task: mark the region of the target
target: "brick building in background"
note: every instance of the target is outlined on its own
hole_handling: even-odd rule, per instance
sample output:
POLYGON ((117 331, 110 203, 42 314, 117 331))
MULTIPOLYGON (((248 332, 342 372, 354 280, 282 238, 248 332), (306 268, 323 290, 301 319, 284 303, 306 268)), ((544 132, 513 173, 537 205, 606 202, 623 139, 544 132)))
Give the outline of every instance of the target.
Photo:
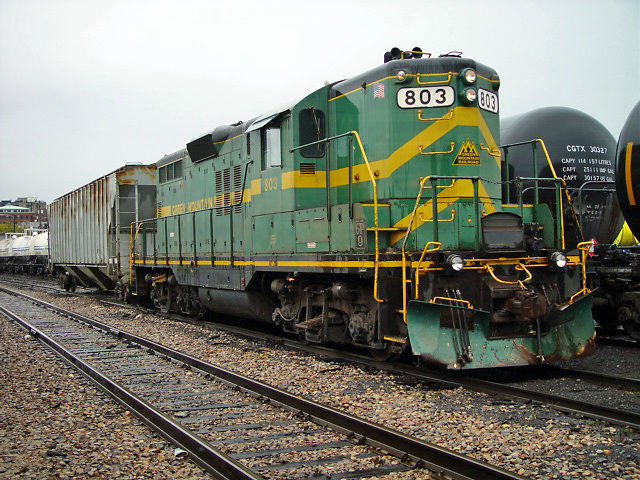
POLYGON ((46 228, 48 224, 48 219, 47 215, 46 202, 37 200, 37 197, 18 197, 15 201, 5 200, 0 201, 0 223, 14 224, 26 227, 46 228))

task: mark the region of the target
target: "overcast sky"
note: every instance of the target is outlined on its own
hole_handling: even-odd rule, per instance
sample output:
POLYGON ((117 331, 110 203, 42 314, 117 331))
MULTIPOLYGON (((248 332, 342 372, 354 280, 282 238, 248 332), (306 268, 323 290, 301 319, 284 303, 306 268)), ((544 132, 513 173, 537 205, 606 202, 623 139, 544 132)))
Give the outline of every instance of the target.
POLYGON ((0 200, 32 195, 48 202, 127 163, 152 163, 219 125, 247 120, 313 91, 324 83, 354 76, 382 62, 384 52, 395 46, 406 49, 417 46, 436 55, 454 50, 496 69, 501 77, 500 108, 504 117, 544 106, 561 105, 576 108, 594 116, 617 138, 628 113, 640 98, 640 0, 432 1, 391 2, 380 0, 253 1, 73 0, 0 0, 0 200))

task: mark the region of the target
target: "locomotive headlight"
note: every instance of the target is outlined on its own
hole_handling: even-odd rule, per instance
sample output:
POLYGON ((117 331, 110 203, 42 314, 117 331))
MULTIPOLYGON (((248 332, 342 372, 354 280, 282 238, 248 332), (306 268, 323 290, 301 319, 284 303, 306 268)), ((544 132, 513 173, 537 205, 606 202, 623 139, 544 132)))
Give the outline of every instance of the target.
POLYGON ((400 69, 395 72, 396 80, 397 83, 408 83, 411 81, 412 75, 411 77, 411 72, 406 69, 400 69))
POLYGON ((445 262, 449 268, 456 272, 461 271, 464 267, 464 260, 460 256, 456 254, 453 254, 448 256, 445 262))
POLYGON ((558 251, 551 253, 550 260, 551 264, 558 268, 562 268, 566 267, 567 263, 567 259, 565 255, 562 253, 558 251))
POLYGON ((475 89, 471 88, 467 88, 464 92, 464 96, 468 103, 472 103, 476 100, 477 96, 477 93, 475 89))
POLYGON ((467 85, 471 85, 476 82, 477 76, 475 70, 471 69, 472 68, 468 68, 462 71, 462 77, 464 81, 467 85))

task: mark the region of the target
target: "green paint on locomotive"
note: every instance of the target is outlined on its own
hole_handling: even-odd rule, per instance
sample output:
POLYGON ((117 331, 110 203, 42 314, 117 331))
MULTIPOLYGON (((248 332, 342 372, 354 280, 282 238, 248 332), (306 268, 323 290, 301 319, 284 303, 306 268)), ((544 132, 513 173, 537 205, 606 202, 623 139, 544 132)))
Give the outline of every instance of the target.
POLYGON ((503 205, 499 143, 498 78, 495 71, 468 58, 395 60, 354 78, 322 87, 291 106, 248 122, 220 128, 196 141, 211 151, 192 158, 185 149, 158 162, 158 213, 155 244, 151 246, 135 241, 133 259, 143 273, 172 270, 180 284, 241 291, 253 288, 263 273, 288 278, 295 274, 329 274, 334 281, 366 285, 371 296, 356 309, 368 308, 379 335, 368 344, 377 349, 410 342, 414 353, 448 366, 486 367, 534 362, 537 354, 552 358, 574 357, 592 345, 593 323, 580 317, 590 301, 585 291, 571 299, 580 289, 580 264, 575 255, 563 274, 550 268, 547 255, 562 244, 562 233, 548 205, 503 205), (528 283, 552 298, 548 313, 544 313, 540 352, 530 331, 487 339, 491 321, 490 302, 516 312, 519 307, 494 301, 492 295, 514 295, 528 283), (534 252, 525 252, 523 246, 492 251, 484 238, 485 219, 494 219, 493 214, 504 214, 502 218, 540 227, 534 252), (449 339, 455 332, 445 319, 453 309, 466 310, 474 317, 469 345, 479 356, 461 363, 449 339), (443 261, 451 253, 460 254, 472 264, 463 281, 448 270, 443 261), (437 252, 420 255, 429 242, 438 242, 437 252), (379 305, 370 297, 380 291, 384 302, 379 305), (464 75, 470 68, 478 74, 472 82, 464 75), (403 272, 407 278, 407 299, 403 299, 403 272), (555 326, 544 327, 547 318, 554 318, 555 326), (543 291, 550 284, 557 284, 552 293, 543 291), (466 303, 479 305, 475 308, 457 308, 466 303), (471 88, 479 98, 465 97, 471 88), (400 251, 405 246, 405 268, 400 251), (438 201, 433 205, 434 185, 438 201))
MULTIPOLYGON (((563 305, 561 313, 562 321, 552 321, 541 333, 539 347, 536 332, 532 331, 518 337, 504 338, 491 336, 490 312, 479 310, 471 310, 473 317, 466 331, 462 328, 441 328, 441 314, 443 310, 451 310, 451 306, 446 304, 415 301, 410 302, 411 327, 409 333, 413 350, 421 353, 424 359, 429 362, 455 368, 462 367, 458 358, 463 357, 467 368, 483 368, 501 366, 528 365, 543 359, 550 362, 555 362, 592 353, 594 336, 593 321, 590 314, 591 304, 591 297, 587 296, 570 305, 563 305), (463 348, 467 348, 469 353, 463 352, 463 348)), ((452 307, 457 311, 471 311, 460 307, 452 307)))

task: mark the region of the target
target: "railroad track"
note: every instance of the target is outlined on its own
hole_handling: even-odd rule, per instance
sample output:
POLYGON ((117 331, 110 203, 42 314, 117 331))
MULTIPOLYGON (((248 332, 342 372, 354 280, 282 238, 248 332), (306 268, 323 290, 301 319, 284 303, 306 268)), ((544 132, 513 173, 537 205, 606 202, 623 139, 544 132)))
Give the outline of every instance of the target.
POLYGON ((596 337, 596 343, 602 345, 606 345, 623 347, 628 348, 636 348, 640 347, 640 342, 630 339, 611 337, 596 337))
MULTIPOLYGON (((419 381, 434 382, 453 387, 461 387, 471 390, 524 402, 534 402, 547 405, 557 410, 619 425, 640 429, 640 413, 608 406, 606 398, 600 405, 550 393, 544 384, 534 389, 481 378, 473 374, 464 374, 419 368, 399 363, 385 363, 374 361, 367 355, 360 355, 323 346, 311 345, 278 335, 271 335, 240 327, 220 323, 196 321, 186 317, 163 314, 164 316, 197 325, 220 329, 260 341, 267 340, 336 361, 347 362, 411 377, 419 381)), ((615 376, 582 370, 569 369, 551 365, 545 365, 539 368, 526 369, 524 366, 513 369, 530 378, 544 377, 549 386, 554 382, 584 382, 601 386, 600 390, 595 389, 595 394, 601 396, 606 393, 605 389, 613 389, 631 392, 640 390, 640 379, 615 376)), ((101 300, 102 304, 117 306, 123 308, 141 308, 117 302, 101 300)), ((583 389, 582 384, 576 383, 576 389, 583 389)), ((148 311, 157 314, 153 309, 148 311)))
POLYGON ((129 334, 88 318, 4 288, 0 288, 0 311, 20 324, 165 437, 185 450, 204 469, 221 479, 300 478, 326 479, 380 477, 390 478, 414 468, 423 468, 457 479, 514 479, 522 477, 494 466, 291 394, 207 363, 137 336, 129 334))
MULTIPOLYGON (((293 339, 220 323, 195 321, 180 316, 179 320, 198 325, 206 325, 257 340, 267 340, 335 361, 347 362, 410 377, 423 382, 434 382, 452 387, 463 387, 467 389, 520 401, 542 403, 560 411, 637 429, 640 429, 640 413, 582 401, 537 390, 479 378, 473 374, 426 369, 422 367, 417 368, 406 364, 378 362, 367 356, 321 346, 305 344, 293 339)), ((601 385, 606 388, 620 389, 626 391, 640 391, 640 379, 621 377, 580 370, 569 369, 551 365, 545 365, 537 369, 548 377, 554 377, 563 381, 578 381, 601 385)), ((103 301, 103 303, 124 307, 128 305, 103 301)))
POLYGON ((17 288, 22 288, 34 291, 41 291, 47 293, 52 293, 61 295, 72 296, 78 295, 78 293, 74 293, 68 292, 58 286, 56 281, 32 277, 14 276, 10 278, 3 274, 0 278, 0 282, 13 286, 17 288))

